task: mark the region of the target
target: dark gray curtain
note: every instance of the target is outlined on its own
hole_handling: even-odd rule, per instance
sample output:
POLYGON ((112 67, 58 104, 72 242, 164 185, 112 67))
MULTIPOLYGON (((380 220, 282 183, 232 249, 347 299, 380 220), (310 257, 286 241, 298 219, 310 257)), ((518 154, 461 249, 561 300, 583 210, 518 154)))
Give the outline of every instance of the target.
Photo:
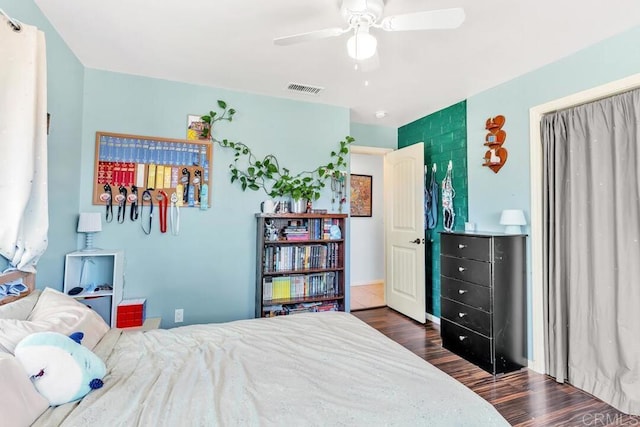
POLYGON ((544 287, 546 323, 545 337, 547 346, 546 363, 548 373, 560 382, 566 381, 590 393, 626 413, 640 415, 640 90, 635 90, 591 103, 545 115, 541 124, 544 155, 544 287))

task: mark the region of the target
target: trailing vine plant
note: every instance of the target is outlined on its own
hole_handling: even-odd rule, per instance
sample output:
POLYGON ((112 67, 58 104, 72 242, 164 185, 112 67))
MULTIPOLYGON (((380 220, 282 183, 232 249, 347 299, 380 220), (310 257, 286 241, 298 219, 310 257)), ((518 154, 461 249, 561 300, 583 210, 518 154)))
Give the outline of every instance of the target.
POLYGON ((346 157, 349 151, 348 145, 354 142, 354 137, 346 136, 339 144, 339 148, 331 152, 329 161, 310 171, 303 171, 293 175, 290 169, 281 166, 275 155, 269 154, 261 159, 255 156, 250 147, 241 142, 234 142, 226 139, 218 140, 212 134, 213 125, 220 121, 232 121, 237 110, 228 107, 225 101, 218 100, 217 104, 222 113, 210 111, 208 115, 201 116, 201 120, 206 123, 208 128, 203 131, 203 135, 221 146, 235 151, 233 163, 229 165, 231 177, 231 183, 238 182, 243 190, 250 190, 257 191, 261 189, 271 197, 280 197, 289 196, 295 200, 305 199, 310 200, 318 200, 322 190, 326 185, 326 181, 332 178, 342 179, 343 170, 347 168, 346 157))

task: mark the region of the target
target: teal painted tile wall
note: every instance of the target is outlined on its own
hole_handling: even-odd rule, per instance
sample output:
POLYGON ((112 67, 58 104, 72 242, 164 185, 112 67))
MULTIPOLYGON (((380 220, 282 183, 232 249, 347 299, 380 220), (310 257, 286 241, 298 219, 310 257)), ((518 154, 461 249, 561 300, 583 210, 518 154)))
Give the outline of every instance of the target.
MULTIPOLYGON (((437 180, 440 187, 451 159, 453 167, 452 176, 453 188, 455 189, 454 206, 455 217, 454 230, 462 230, 468 215, 467 143, 466 114, 466 100, 419 119, 398 129, 398 149, 423 141, 425 162, 428 167, 430 176, 432 164, 437 164, 437 180)), ((427 298, 431 297, 431 301, 427 301, 427 311, 437 317, 440 317, 440 261, 440 237, 439 232, 443 230, 443 218, 441 202, 441 194, 439 194, 438 222, 436 228, 425 232, 426 246, 426 274, 427 298)))

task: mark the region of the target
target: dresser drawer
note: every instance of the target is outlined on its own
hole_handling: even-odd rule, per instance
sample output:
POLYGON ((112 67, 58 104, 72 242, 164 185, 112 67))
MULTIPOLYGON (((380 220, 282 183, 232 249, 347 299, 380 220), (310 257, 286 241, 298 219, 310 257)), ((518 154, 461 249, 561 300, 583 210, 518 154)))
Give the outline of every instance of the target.
POLYGON ((493 357, 493 349, 492 340, 461 326, 455 324, 445 319, 441 319, 441 331, 443 347, 457 354, 471 362, 494 374, 493 357))
POLYGON ((491 239, 483 237, 467 236, 443 233, 441 236, 441 254, 457 257, 482 261, 491 261, 491 239))
POLYGON ((441 296, 467 305, 476 308, 489 312, 491 311, 491 289, 487 287, 473 284, 443 276, 441 276, 441 296))
POLYGON ((488 287, 491 283, 491 264, 487 262, 482 262, 473 260, 456 258, 449 256, 441 255, 441 274, 448 277, 470 282, 488 287))
POLYGON ((491 314, 457 302, 442 298, 441 301, 441 316, 460 325, 486 336, 491 336, 491 314))

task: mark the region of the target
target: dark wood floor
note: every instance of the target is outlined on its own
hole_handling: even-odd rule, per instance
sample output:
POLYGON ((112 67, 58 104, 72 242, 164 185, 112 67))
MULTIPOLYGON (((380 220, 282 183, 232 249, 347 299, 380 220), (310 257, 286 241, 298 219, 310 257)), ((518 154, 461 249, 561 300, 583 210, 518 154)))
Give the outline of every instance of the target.
POLYGON ((640 417, 631 417, 620 412, 596 398, 567 384, 558 384, 551 378, 526 369, 513 373, 495 377, 441 347, 441 342, 438 326, 430 322, 422 325, 386 307, 375 309, 351 312, 362 320, 461 382, 490 403, 500 412, 509 423, 515 426, 587 426, 592 427, 615 426, 640 426, 640 417))

